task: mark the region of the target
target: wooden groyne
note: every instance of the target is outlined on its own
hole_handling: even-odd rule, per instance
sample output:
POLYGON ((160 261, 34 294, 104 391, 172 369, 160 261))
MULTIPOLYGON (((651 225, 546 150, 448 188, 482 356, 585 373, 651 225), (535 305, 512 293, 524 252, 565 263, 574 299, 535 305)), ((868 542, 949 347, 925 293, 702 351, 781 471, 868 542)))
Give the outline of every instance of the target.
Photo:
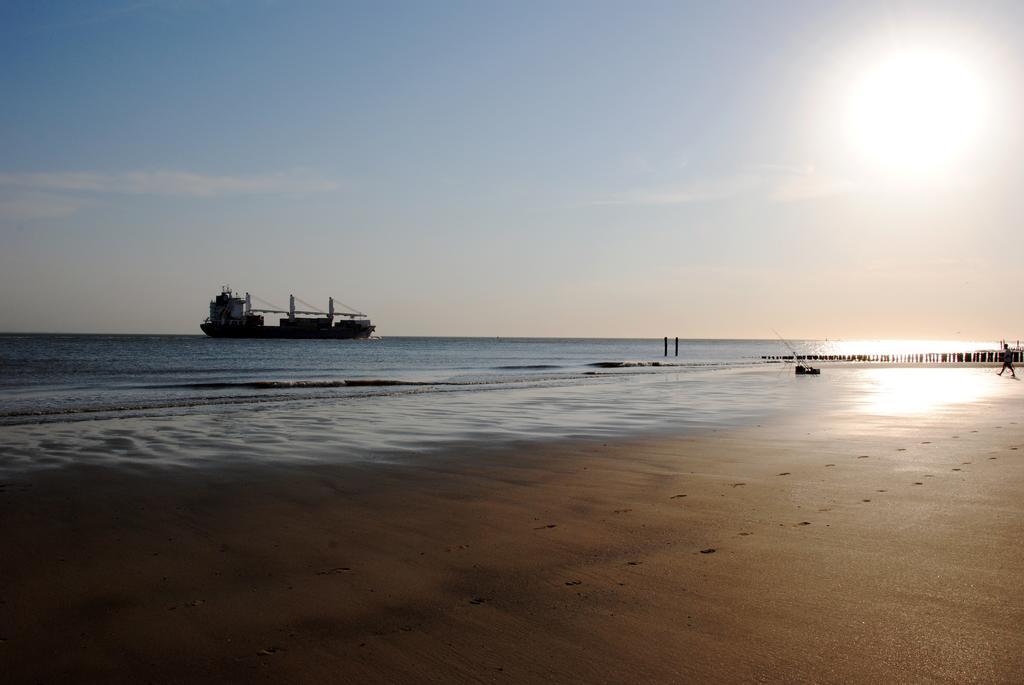
MULTIPOLYGON (((817 354, 799 355, 762 355, 761 359, 767 361, 795 361, 893 363, 912 364, 938 363, 947 364, 970 363, 1001 363, 1003 352, 999 350, 981 350, 969 352, 923 353, 877 354, 844 354, 822 355, 817 354)), ((1024 354, 1024 350, 1012 350, 1014 363, 1020 363, 1024 354)))

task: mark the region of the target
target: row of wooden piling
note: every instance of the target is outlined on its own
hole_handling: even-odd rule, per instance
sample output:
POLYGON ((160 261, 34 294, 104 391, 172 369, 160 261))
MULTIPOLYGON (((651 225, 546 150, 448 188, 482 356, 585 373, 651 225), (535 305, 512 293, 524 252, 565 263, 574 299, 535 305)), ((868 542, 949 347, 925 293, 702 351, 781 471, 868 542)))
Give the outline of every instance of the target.
MULTIPOLYGON (((998 350, 984 350, 969 352, 925 353, 885 354, 855 354, 821 355, 816 354, 800 355, 763 355, 760 359, 768 361, 827 361, 850 362, 899 363, 944 363, 948 364, 963 363, 999 363, 1003 361, 1003 352, 998 350)), ((1012 350, 1014 363, 1021 363, 1024 351, 1018 350, 1012 350)))

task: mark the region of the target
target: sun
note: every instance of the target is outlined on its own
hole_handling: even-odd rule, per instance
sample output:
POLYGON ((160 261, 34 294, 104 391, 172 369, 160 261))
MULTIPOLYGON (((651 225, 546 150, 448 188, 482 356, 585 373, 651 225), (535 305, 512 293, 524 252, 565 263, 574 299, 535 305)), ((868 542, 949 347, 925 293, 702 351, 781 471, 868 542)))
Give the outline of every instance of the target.
POLYGON ((867 162, 892 172, 937 173, 968 154, 983 132, 988 108, 986 85, 976 69, 964 56, 939 50, 915 49, 896 52, 883 56, 853 79, 848 96, 846 130, 853 150, 867 162))

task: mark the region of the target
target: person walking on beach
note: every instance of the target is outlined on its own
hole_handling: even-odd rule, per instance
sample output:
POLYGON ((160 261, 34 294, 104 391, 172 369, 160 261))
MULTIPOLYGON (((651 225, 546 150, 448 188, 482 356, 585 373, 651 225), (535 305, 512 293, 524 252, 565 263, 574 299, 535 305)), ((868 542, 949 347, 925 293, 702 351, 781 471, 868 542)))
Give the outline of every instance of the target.
POLYGON ((1008 343, 1004 343, 1003 356, 1003 365, 998 375, 1002 376, 1003 372, 1009 368, 1013 378, 1017 378, 1015 372, 1013 365, 1013 359, 1014 353, 1010 349, 1008 343))

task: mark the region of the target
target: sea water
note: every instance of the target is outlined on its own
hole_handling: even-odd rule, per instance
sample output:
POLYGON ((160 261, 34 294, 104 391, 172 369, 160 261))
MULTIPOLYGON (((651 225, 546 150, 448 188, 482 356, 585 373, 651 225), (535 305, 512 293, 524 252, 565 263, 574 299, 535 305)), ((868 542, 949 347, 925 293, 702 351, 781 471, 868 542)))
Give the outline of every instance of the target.
MULTIPOLYGON (((777 340, 680 340, 678 357, 672 339, 665 357, 663 340, 575 339, 391 338, 365 341, 212 339, 200 336, 0 335, 0 469, 114 460, 212 464, 235 459, 345 459, 406 452, 459 441, 584 438, 680 431, 769 420, 774 414, 799 412, 844 397, 870 398, 884 392, 889 407, 912 406, 911 401, 892 402, 905 384, 918 403, 943 396, 940 388, 987 387, 974 369, 944 369, 945 376, 916 376, 892 387, 893 373, 878 378, 867 368, 852 375, 826 371, 824 377, 795 377, 791 365, 767 362, 762 357, 786 352, 777 340), (965 377, 950 386, 953 371, 965 377)), ((857 353, 879 343, 792 342, 802 354, 857 353)), ((953 343, 915 343, 920 350, 956 351, 953 343)), ((978 343, 957 343, 960 349, 979 349, 978 343)))
POLYGON ((0 340, 0 421, 5 424, 82 418, 86 415, 121 416, 131 413, 153 413, 217 404, 240 404, 446 391, 458 388, 468 392, 544 384, 581 384, 601 375, 714 368, 761 363, 760 355, 778 351, 778 345, 756 341, 680 341, 679 357, 671 340, 670 357, 665 357, 662 340, 422 338, 414 337, 351 341, 323 340, 248 340, 214 339, 200 336, 59 335, 1 335, 0 340))

